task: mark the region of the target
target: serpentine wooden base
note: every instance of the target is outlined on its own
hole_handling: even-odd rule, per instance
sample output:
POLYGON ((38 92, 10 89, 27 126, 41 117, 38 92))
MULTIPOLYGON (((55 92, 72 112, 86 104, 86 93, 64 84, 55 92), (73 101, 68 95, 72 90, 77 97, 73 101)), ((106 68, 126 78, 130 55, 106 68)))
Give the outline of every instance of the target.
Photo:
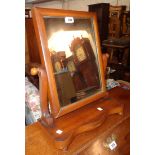
POLYGON ((114 98, 107 95, 107 96, 99 100, 94 102, 91 104, 84 106, 84 107, 67 114, 59 118, 55 119, 53 125, 48 127, 43 124, 45 128, 48 132, 52 138, 55 146, 58 149, 66 151, 69 146, 77 135, 81 134, 88 131, 93 130, 102 125, 108 116, 114 114, 123 114, 123 104, 119 103, 118 100, 114 99, 114 98))

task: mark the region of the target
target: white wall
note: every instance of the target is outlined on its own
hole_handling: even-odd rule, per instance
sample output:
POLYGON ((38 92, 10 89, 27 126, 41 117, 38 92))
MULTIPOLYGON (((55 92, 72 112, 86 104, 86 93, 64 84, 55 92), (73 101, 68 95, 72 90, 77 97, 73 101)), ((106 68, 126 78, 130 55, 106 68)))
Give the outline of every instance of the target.
MULTIPOLYGON (((112 5, 117 5, 117 0, 71 0, 65 3, 68 3, 68 8, 66 9, 73 10, 88 11, 88 5, 92 4, 101 3, 110 3, 112 5)), ((129 0, 118 0, 118 5, 126 5, 128 10, 129 6, 129 0)))
POLYGON ((34 6, 40 7, 53 8, 62 9, 63 3, 60 1, 50 1, 52 2, 48 2, 37 4, 32 5, 34 6))
POLYGON ((127 10, 129 10, 130 6, 130 0, 64 0, 64 2, 62 1, 54 1, 48 2, 37 4, 30 5, 26 5, 26 7, 30 7, 35 6, 39 7, 54 8, 60 9, 75 10, 84 11, 88 11, 88 5, 92 4, 101 3, 110 3, 112 5, 117 5, 117 1, 118 1, 118 5, 125 5, 127 6, 127 10))

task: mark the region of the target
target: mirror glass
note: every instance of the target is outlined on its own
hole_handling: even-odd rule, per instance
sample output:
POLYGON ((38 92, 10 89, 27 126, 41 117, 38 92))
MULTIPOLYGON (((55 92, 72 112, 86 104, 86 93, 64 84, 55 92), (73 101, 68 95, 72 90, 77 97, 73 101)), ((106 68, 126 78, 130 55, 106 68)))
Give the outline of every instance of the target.
POLYGON ((99 68, 96 41, 93 24, 93 20, 90 18, 68 17, 58 17, 44 16, 44 20, 47 38, 48 40, 48 48, 50 53, 51 61, 52 66, 55 79, 60 105, 62 107, 72 104, 76 104, 80 101, 101 91, 101 87, 100 72, 99 68))

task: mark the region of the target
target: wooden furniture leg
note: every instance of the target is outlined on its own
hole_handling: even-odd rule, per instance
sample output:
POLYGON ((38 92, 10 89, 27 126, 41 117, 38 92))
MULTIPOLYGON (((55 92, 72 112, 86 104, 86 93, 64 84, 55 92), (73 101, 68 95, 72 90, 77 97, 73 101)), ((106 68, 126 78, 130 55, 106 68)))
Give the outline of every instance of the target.
POLYGON ((39 88, 40 94, 41 110, 42 114, 41 119, 42 120, 40 120, 43 125, 50 127, 52 127, 53 123, 53 118, 49 111, 49 107, 47 106, 49 106, 47 98, 48 98, 48 84, 47 75, 44 68, 40 67, 36 68, 31 68, 31 75, 35 75, 38 74, 39 78, 39 88))

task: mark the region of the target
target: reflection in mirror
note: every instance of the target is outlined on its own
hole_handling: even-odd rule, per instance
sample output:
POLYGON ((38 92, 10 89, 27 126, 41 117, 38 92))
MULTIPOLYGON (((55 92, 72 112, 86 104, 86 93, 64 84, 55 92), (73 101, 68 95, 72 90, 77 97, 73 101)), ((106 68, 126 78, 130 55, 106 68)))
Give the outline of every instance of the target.
POLYGON ((97 93, 101 90, 101 84, 99 67, 98 60, 97 50, 92 20, 89 18, 71 18, 71 22, 68 18, 68 22, 66 22, 64 17, 52 17, 44 16, 45 25, 48 41, 48 46, 51 58, 51 64, 53 68, 57 89, 59 100, 62 107, 75 103, 78 101, 97 93))

